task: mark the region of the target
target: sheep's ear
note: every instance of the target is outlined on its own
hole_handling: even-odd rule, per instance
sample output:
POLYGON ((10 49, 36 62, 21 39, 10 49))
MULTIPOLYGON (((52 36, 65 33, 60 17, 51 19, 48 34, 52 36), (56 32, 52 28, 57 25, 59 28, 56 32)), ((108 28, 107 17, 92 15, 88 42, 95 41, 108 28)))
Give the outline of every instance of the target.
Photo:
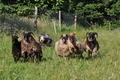
POLYGON ((12 34, 12 38, 18 38, 16 39, 20 38, 17 36, 13 36, 12 34))
POLYGON ((63 35, 62 33, 59 39, 63 37, 63 35))
POLYGON ((68 38, 68 34, 66 34, 67 40, 68 38))
POLYGON ((97 35, 97 38, 98 36, 97 32, 94 32, 94 35, 97 35))
POLYGON ((73 33, 74 37, 76 34, 77 33, 73 33))
POLYGON ((89 33, 91 32, 88 32, 87 31, 86 36, 91 34, 89 33))
POLYGON ((40 38, 41 36, 42 35, 37 36, 40 38))
POLYGON ((17 35, 16 38, 19 38, 17 35))
POLYGON ((24 35, 25 33, 26 32, 22 31, 21 34, 24 35))
POLYGON ((28 33, 34 35, 33 32, 29 31, 28 32, 28 33))

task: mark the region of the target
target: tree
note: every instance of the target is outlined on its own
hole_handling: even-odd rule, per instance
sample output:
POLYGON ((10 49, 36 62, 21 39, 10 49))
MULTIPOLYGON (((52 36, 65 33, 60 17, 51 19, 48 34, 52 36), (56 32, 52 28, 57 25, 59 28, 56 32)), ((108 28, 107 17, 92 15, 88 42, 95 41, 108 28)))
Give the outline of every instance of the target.
POLYGON ((108 16, 116 17, 120 17, 120 0, 116 1, 117 0, 113 0, 109 1, 106 1, 105 7, 105 11, 108 16))

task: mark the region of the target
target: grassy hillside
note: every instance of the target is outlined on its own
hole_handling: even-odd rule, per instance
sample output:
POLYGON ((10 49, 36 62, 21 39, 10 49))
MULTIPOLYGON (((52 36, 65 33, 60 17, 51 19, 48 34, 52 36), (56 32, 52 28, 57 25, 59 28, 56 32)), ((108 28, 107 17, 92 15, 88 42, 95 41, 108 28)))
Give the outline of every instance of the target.
MULTIPOLYGON (((44 48, 43 51, 43 62, 33 63, 31 61, 24 63, 19 60, 17 64, 16 65, 13 61, 13 58, 11 52, 11 36, 9 35, 4 34, 0 34, 0 80, 120 80, 120 39, 120 31, 114 30, 116 31, 110 31, 99 29, 91 30, 87 30, 83 29, 73 30, 68 28, 67 30, 61 32, 57 32, 57 34, 54 34, 53 28, 44 28, 43 30, 41 29, 42 30, 38 33, 35 33, 34 37, 38 42, 38 34, 42 32, 42 31, 49 34, 53 37, 53 46, 48 48, 44 48), (54 44, 58 39, 61 34, 66 33, 76 32, 76 36, 82 43, 86 36, 85 33, 89 31, 95 31, 99 34, 98 35, 97 39, 100 45, 100 48, 98 52, 98 56, 95 58, 90 59, 86 60, 87 59, 67 58, 61 58, 57 56, 54 50, 54 44)), ((87 53, 86 54, 84 51, 83 56, 86 57, 88 56, 87 53)), ((18 34, 20 38, 21 40, 21 34, 18 34)))

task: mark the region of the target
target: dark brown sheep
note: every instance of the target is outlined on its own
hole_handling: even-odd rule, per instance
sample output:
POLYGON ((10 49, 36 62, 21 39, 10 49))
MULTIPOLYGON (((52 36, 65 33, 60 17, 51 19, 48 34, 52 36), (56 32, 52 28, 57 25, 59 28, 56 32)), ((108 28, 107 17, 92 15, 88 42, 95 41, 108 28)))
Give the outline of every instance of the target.
POLYGON ((21 56, 21 41, 18 41, 18 36, 12 36, 12 53, 14 60, 15 64, 20 58, 21 56))
POLYGON ((92 54, 92 56, 96 55, 96 53, 99 49, 99 44, 95 37, 96 34, 97 36, 99 35, 95 32, 87 32, 86 35, 88 35, 84 40, 83 45, 84 51, 88 53, 88 57, 91 57, 92 54))
POLYGON ((32 58, 33 62, 34 60, 34 56, 36 56, 36 58, 40 61, 42 57, 42 49, 39 43, 36 42, 36 41, 31 34, 33 34, 33 33, 29 31, 27 32, 23 32, 22 40, 21 45, 21 53, 24 59, 25 62, 28 57, 32 58))

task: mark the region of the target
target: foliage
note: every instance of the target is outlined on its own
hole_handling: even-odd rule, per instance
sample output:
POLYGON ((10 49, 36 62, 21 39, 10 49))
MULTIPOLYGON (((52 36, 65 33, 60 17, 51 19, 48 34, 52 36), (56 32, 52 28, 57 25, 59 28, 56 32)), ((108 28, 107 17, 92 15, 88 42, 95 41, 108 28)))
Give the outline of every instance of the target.
POLYGON ((107 14, 107 15, 115 17, 118 17, 116 16, 120 17, 120 9, 119 11, 120 5, 120 1, 118 0, 109 0, 111 1, 106 0, 105 3, 105 11, 107 14))
POLYGON ((23 1, 19 0, 15 0, 11 1, 1 0, 1 4, 0 8, 2 11, 3 12, 13 13, 17 13, 18 15, 27 16, 32 14, 29 12, 33 11, 35 6, 36 6, 42 9, 46 9, 50 8, 48 9, 59 10, 63 10, 67 12, 73 12, 71 13, 77 12, 75 13, 81 14, 85 16, 93 17, 106 16, 113 16, 115 17, 120 16, 119 13, 120 15, 120 9, 119 11, 120 5, 120 1, 118 0, 105 0, 107 1, 99 0, 94 1, 90 0, 84 0, 86 1, 82 0, 79 1, 75 0, 21 0, 23 1))
MULTIPOLYGON (((101 23, 100 23, 99 19, 106 17, 111 17, 118 18, 114 21, 120 20, 120 0, 0 0, 0 13, 2 14, 6 14, 6 13, 8 14, 27 17, 33 18, 34 16, 34 7, 37 6, 38 8, 38 16, 39 16, 46 19, 48 16, 48 18, 53 17, 56 13, 51 12, 51 10, 56 11, 60 10, 71 13, 77 13, 78 17, 78 19, 79 21, 81 16, 82 17, 87 18, 85 17, 91 18, 95 21, 97 22, 94 22, 102 25, 106 22, 101 21, 101 23), (97 18, 98 20, 96 20, 97 18)), ((116 23, 118 23, 117 21, 116 23)), ((109 19, 108 20, 109 22, 109 19)))

